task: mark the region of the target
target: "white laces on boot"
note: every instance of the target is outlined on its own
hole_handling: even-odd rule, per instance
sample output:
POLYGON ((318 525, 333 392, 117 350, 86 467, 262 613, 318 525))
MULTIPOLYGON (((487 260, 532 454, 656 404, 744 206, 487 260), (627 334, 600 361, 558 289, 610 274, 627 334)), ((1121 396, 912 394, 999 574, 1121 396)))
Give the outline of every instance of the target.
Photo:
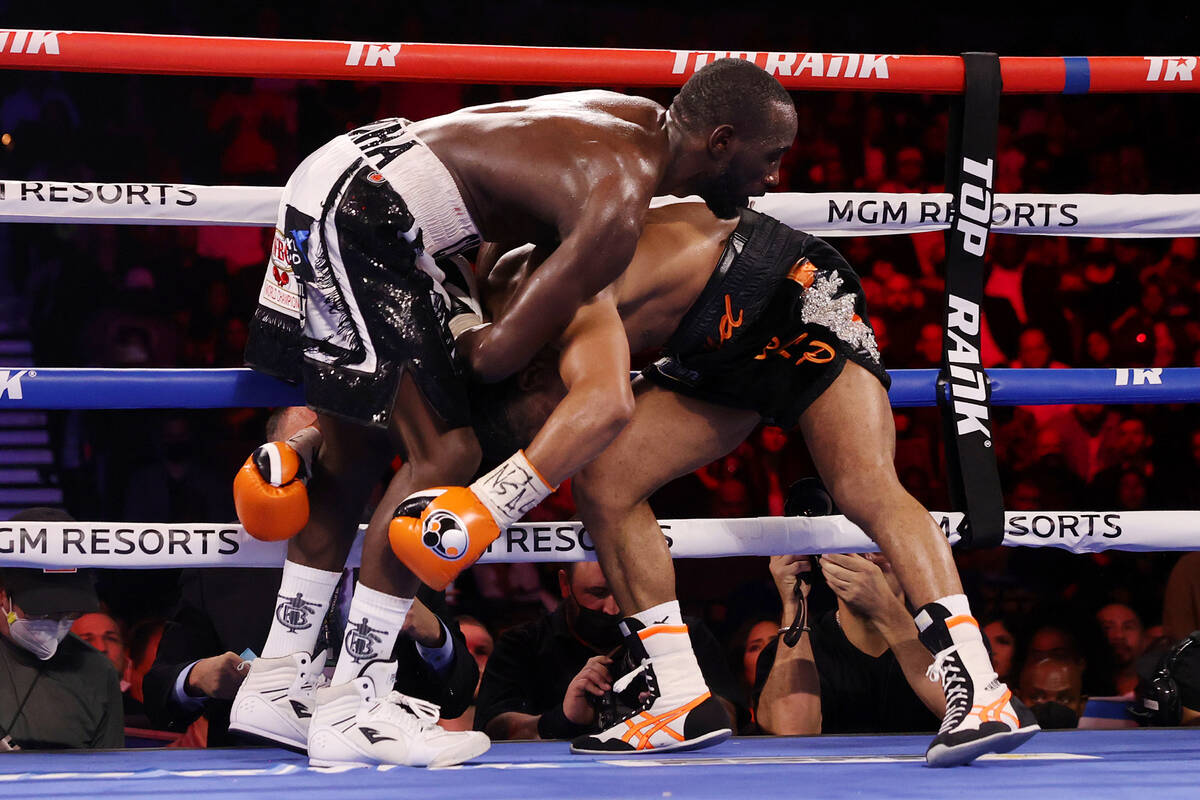
POLYGON ((393 689, 378 706, 378 714, 388 721, 396 723, 409 730, 424 730, 434 727, 440 718, 440 707, 433 703, 406 695, 393 689))
POLYGON ((926 675, 929 680, 941 683, 946 697, 946 714, 941 728, 943 732, 957 725, 970 709, 970 699, 960 658, 951 659, 957 652, 959 645, 955 644, 935 654, 933 662, 927 670, 926 675))
POLYGON ((623 691, 641 674, 650 668, 653 660, 651 657, 647 657, 638 666, 615 681, 612 688, 612 692, 619 693, 623 691))

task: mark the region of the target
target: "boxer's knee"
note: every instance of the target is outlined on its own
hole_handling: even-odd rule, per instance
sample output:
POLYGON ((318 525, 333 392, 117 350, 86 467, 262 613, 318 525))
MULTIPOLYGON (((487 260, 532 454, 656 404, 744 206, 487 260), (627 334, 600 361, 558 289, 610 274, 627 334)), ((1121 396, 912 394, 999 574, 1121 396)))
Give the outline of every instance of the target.
POLYGON ((431 445, 409 455, 413 471, 413 488, 419 488, 446 485, 456 486, 469 484, 478 472, 482 456, 480 445, 472 430, 465 427, 448 431, 438 437, 431 445))
POLYGON ((900 483, 893 468, 881 467, 870 470, 857 470, 825 480, 826 487, 839 511, 873 538, 878 527, 894 515, 897 506, 912 500, 900 483))

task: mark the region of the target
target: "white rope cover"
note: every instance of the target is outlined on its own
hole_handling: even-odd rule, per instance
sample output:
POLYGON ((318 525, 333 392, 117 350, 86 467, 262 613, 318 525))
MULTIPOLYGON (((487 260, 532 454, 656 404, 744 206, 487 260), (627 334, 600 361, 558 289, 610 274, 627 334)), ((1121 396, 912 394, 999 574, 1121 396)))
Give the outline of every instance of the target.
MULTIPOLYGON (((0 180, 0 220, 9 222, 274 226, 282 189, 275 187, 208 186, 164 183, 94 183, 0 180)), ((1200 195, 997 194, 993 204, 993 231, 1004 233, 1124 238, 1200 236, 1200 195)), ((952 209, 950 194, 822 193, 776 193, 752 199, 751 206, 796 228, 830 237, 946 230, 952 209)), ((657 198, 653 206, 681 201, 676 198, 657 198)))
MULTIPOLYGON (((286 542, 265 543, 250 537, 239 525, 171 524, 106 522, 14 522, 0 523, 0 558, 5 565, 54 569, 87 567, 129 569, 180 567, 280 567, 284 561, 286 542)), ((1043 511, 1006 513, 1005 546, 1054 546, 1082 554, 1112 549, 1132 551, 1200 550, 1200 511, 1043 511)), ((675 520, 664 520, 661 524, 675 558, 699 558, 797 553, 866 552, 878 549, 861 530, 842 516, 675 520)), ((481 559, 480 563, 565 562, 596 559, 590 537, 578 521, 513 524, 481 559)), ((954 544, 960 537, 954 532, 964 517, 958 513, 930 512, 954 544)), ((360 565, 361 528, 348 565, 360 565)))

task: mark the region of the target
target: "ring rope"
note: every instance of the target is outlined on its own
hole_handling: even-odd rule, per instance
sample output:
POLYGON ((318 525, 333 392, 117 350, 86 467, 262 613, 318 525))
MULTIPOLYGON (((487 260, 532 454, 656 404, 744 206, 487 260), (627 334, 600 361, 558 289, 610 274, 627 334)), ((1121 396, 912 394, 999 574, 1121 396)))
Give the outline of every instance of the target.
MULTIPOLYGON (((257 541, 236 524, 92 522, 0 522, 0 555, 8 565, 48 569, 79 568, 139 569, 177 567, 279 567, 285 559, 287 543, 257 541)), ((1006 512, 1004 546, 1051 546, 1079 553, 1095 553, 1110 549, 1141 552, 1200 549, 1200 511, 1042 511, 1034 512, 1006 512)), ((821 517, 777 517, 718 519, 662 520, 661 524, 674 558, 697 558, 874 551, 878 549, 864 532, 841 515, 821 517)), ((590 536, 579 522, 533 522, 509 526, 478 563, 530 563, 596 560, 590 536)), ((958 542, 962 513, 930 512, 952 544, 958 542)), ((361 565, 362 525, 347 566, 361 565)))
MULTIPOLYGON (((273 407, 305 404, 300 388, 246 368, 191 369, 141 369, 0 367, 0 410, 28 409, 57 410, 184 409, 273 407)), ((1129 404, 1190 403, 1200 398, 1200 367, 1156 368, 1085 368, 1063 369, 998 368, 986 370, 991 383, 990 404, 1003 406, 1048 405, 1078 403, 1129 404)), ((893 381, 888 397, 895 408, 937 406, 937 369, 898 369, 889 371, 893 381)))
MULTIPOLYGON (((0 180, 0 222, 274 226, 283 189, 278 187, 224 186, 145 182, 101 183, 0 180)), ((992 205, 993 231, 1004 233, 1114 238, 1200 236, 1200 194, 1130 194, 996 194, 992 205)), ((948 228, 953 208, 950 193, 796 193, 782 192, 751 199, 751 207, 796 228, 829 237, 941 231, 948 228)), ((699 198, 659 198, 650 205, 657 206, 699 198)))
MULTIPOLYGON (((381 42, 298 40, 97 32, 0 29, 0 68, 115 73, 363 80, 409 80, 562 85, 679 86, 691 74, 713 60, 729 56, 751 60, 777 77, 787 89, 939 93, 960 93, 964 87, 964 65, 959 56, 549 47, 381 42)), ((1200 92, 1197 56, 1113 56, 1105 57, 1003 57, 999 59, 1004 93, 1200 92)))

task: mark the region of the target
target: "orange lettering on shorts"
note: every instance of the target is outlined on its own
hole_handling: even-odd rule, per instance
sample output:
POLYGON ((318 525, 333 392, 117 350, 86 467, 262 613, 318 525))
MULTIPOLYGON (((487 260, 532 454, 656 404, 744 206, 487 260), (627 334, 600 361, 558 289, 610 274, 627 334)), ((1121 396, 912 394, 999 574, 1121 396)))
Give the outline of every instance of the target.
POLYGON ((817 340, 813 340, 808 349, 797 364, 807 360, 812 363, 821 364, 828 363, 834 359, 835 355, 834 348, 824 342, 817 340))
MULTIPOLYGON (((807 342, 805 352, 794 362, 798 366, 804 362, 820 364, 828 363, 834 359, 836 355, 834 348, 825 342, 815 339, 807 342)), ((759 355, 755 356, 755 360, 765 360, 772 353, 786 359, 791 360, 793 355, 786 349, 805 342, 809 337, 809 333, 805 332, 783 345, 778 337, 772 337, 759 355)))
POLYGON ((730 294, 725 294, 725 312, 719 323, 720 345, 732 338, 735 329, 741 326, 743 322, 743 310, 739 309, 736 321, 733 317, 730 294))

